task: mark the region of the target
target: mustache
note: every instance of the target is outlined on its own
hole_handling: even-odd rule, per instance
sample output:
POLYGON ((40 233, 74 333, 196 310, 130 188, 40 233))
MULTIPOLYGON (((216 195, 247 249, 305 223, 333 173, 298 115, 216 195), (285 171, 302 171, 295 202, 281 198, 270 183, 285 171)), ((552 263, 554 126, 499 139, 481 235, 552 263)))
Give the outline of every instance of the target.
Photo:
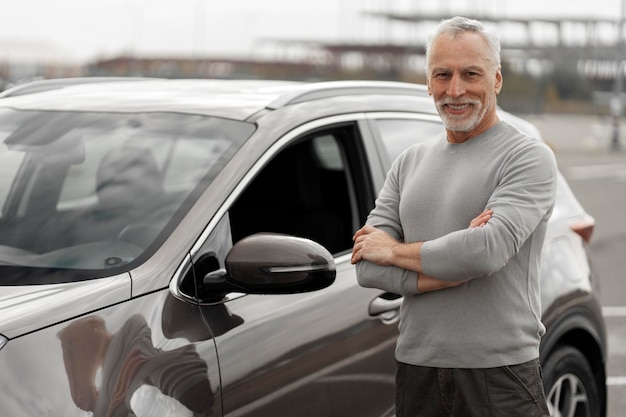
POLYGON ((438 100, 436 104, 439 106, 450 105, 460 105, 471 104, 475 105, 480 104, 480 101, 476 99, 467 98, 457 99, 453 99, 448 97, 440 100, 438 100))

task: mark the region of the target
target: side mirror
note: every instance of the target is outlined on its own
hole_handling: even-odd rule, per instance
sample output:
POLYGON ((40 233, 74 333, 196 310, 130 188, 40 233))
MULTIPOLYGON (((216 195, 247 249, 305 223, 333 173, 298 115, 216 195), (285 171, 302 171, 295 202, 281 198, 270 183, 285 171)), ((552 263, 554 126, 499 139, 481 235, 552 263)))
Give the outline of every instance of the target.
POLYGON ((236 243, 228 254, 225 261, 226 269, 212 272, 205 276, 203 282, 205 291, 215 294, 226 294, 232 292, 252 294, 284 294, 314 291, 327 287, 333 283, 336 275, 335 265, 333 257, 323 246, 308 239, 286 235, 269 233, 258 233, 245 238, 236 243))

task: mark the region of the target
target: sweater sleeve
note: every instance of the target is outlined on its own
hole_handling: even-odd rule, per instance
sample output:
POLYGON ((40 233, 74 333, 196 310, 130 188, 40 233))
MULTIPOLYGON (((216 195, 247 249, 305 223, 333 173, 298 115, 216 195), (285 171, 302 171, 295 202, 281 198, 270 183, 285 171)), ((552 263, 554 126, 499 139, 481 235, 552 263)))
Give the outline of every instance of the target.
MULTIPOLYGON (((416 295, 418 293, 417 286, 417 273, 393 266, 381 266, 362 259, 356 266, 357 278, 359 284, 364 287, 381 289, 385 291, 404 296, 416 295)), ((376 201, 375 208, 370 212, 366 224, 373 226, 385 231, 398 240, 404 239, 399 217, 399 204, 400 200, 398 168, 401 164, 401 157, 394 162, 376 201)))
POLYGON ((445 280, 454 281, 485 276, 500 270, 520 249, 542 221, 547 221, 553 208, 556 189, 557 170, 554 155, 546 145, 537 141, 532 141, 516 150, 503 159, 498 184, 489 199, 487 207, 493 209, 494 214, 485 227, 459 230, 423 243, 420 254, 424 274, 445 280))

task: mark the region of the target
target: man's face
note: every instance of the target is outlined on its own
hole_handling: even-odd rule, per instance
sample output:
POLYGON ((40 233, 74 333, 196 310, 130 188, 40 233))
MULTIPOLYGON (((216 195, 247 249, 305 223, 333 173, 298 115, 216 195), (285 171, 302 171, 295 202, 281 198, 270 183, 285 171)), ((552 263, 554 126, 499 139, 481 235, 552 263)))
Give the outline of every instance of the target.
POLYGON ((432 94, 445 126, 449 131, 461 133, 463 140, 476 136, 489 128, 497 121, 496 108, 496 96, 500 92, 502 84, 502 76, 500 70, 494 71, 492 63, 489 59, 489 51, 486 41, 478 34, 471 32, 466 32, 456 37, 452 38, 447 35, 442 35, 435 39, 432 46, 428 71, 428 91, 432 94))

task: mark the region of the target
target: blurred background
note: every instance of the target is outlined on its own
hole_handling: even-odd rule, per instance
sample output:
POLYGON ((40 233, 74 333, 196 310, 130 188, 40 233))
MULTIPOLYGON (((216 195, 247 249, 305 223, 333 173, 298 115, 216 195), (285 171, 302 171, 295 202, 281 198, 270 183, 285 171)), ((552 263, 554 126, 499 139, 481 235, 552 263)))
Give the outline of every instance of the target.
POLYGON ((317 0, 312 2, 236 0, 226 1, 198 0, 21 0, 2 3, 3 22, 0 26, 0 75, 2 88, 29 80, 43 78, 126 75, 174 78, 189 77, 214 78, 272 78, 309 80, 332 79, 383 79, 423 82, 423 46, 427 35, 439 20, 459 14, 479 19, 496 28, 502 40, 505 87, 499 103, 509 111, 528 113, 558 112, 617 115, 621 89, 616 74, 623 74, 623 0, 601 0, 565 3, 536 0, 444 0, 433 2, 414 0, 317 0))
POLYGON ((438 21, 458 14, 478 19, 496 28, 502 43, 504 86, 498 105, 535 123, 556 154, 559 166, 585 208, 598 221, 588 251, 602 289, 601 298, 609 334, 609 409, 608 416, 622 416, 626 407, 626 290, 623 284, 626 274, 626 224, 623 207, 626 203, 626 129, 624 118, 624 63, 626 59, 624 16, 624 0, 603 0, 563 2, 534 0, 319 0, 304 2, 289 0, 53 0, 3 0, 0 29, 0 91, 29 80, 86 76, 138 76, 172 78, 254 78, 303 80, 367 79, 424 82, 424 42, 438 21))

